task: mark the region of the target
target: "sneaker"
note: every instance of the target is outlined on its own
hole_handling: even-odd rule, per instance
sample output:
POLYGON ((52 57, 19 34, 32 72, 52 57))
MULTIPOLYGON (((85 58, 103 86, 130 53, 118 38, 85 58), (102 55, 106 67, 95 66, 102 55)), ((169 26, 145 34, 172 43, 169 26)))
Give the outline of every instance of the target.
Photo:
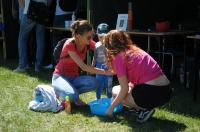
POLYGON ((60 105, 60 110, 59 108, 60 111, 65 109, 65 101, 62 101, 60 105))
POLYGON ((141 111, 136 121, 140 123, 144 123, 145 122, 151 117, 152 117, 153 113, 154 115, 155 109, 151 109, 153 110, 147 110, 141 111))
POLYGON ((43 67, 46 69, 53 69, 53 64, 49 64, 49 65, 43 67))
POLYGON ((75 105, 80 106, 87 106, 87 104, 81 100, 79 98, 75 103, 75 105))
POLYGON ((15 72, 27 72, 25 71, 29 68, 23 68, 17 67, 17 68, 12 71, 15 72))
POLYGON ((128 112, 137 116, 140 114, 141 110, 137 110, 133 107, 131 108, 130 109, 129 107, 128 112))

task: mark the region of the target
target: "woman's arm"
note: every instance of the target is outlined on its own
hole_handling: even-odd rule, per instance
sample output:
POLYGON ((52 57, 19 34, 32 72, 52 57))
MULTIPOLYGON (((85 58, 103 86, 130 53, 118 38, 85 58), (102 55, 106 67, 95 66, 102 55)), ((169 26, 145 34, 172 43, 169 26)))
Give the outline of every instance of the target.
POLYGON ((82 60, 76 53, 77 52, 69 51, 68 52, 69 56, 75 61, 75 64, 76 62, 78 66, 84 71, 95 74, 111 75, 115 74, 109 71, 107 71, 97 68, 95 68, 91 66, 86 65, 82 60))
POLYGON ((107 113, 108 116, 112 116, 114 108, 116 105, 123 101, 123 100, 126 96, 129 90, 128 81, 126 76, 121 76, 123 77, 119 77, 118 80, 121 87, 120 90, 119 94, 115 97, 117 98, 114 98, 111 104, 111 105, 108 110, 107 113))
POLYGON ((93 56, 92 65, 94 68, 96 64, 96 60, 93 56))

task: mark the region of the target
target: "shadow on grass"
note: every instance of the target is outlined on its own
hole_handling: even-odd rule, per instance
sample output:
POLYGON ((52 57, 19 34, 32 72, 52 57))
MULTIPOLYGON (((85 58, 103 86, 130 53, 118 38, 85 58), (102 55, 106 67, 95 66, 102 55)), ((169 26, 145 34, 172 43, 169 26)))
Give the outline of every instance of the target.
MULTIPOLYGON (((53 70, 40 69, 42 70, 38 73, 35 72, 33 67, 29 67, 31 68, 29 69, 25 72, 23 73, 19 73, 21 74, 28 75, 26 76, 34 77, 39 79, 39 81, 41 81, 45 83, 51 83, 52 76, 53 70)), ((11 71, 12 71, 17 67, 18 61, 16 60, 5 60, 7 61, 0 60, 0 66, 5 68, 11 71)))
MULTIPOLYGON (((165 119, 160 119, 153 117, 150 119, 145 123, 141 124, 136 122, 136 116, 125 113, 127 112, 122 111, 117 115, 112 118, 106 117, 96 116, 97 117, 101 120, 100 121, 107 123, 112 123, 118 125, 116 124, 126 125, 130 127, 135 131, 171 131, 169 132, 178 131, 182 131, 186 129, 186 127, 184 124, 169 120, 165 119)), ((87 117, 93 117, 92 113, 91 115, 89 106, 87 107, 75 108, 77 109, 73 112, 75 113, 79 113, 87 117)))
MULTIPOLYGON (((198 96, 198 98, 197 102, 194 102, 193 99, 193 90, 192 88, 188 89, 185 89, 184 87, 177 83, 173 83, 174 92, 170 102, 162 108, 175 113, 186 115, 192 117, 200 118, 200 113, 199 115, 200 107, 200 96, 198 96)), ((198 95, 200 95, 199 93, 198 95)))
POLYGON ((123 125, 127 125, 133 129, 135 131, 170 131, 170 132, 183 131, 187 128, 186 127, 184 124, 173 121, 172 121, 165 119, 161 119, 155 118, 153 117, 146 122, 141 124, 142 123, 137 123, 136 121, 136 117, 125 116, 122 118, 116 117, 112 119, 100 118, 101 121, 106 122, 118 123, 123 125))

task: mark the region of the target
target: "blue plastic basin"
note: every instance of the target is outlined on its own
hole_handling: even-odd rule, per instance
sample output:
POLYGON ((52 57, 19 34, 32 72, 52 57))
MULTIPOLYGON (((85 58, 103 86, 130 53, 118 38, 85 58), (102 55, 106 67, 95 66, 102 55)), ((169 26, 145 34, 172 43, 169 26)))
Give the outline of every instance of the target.
MULTIPOLYGON (((109 107, 111 103, 111 99, 107 98, 103 98, 101 99, 95 100, 89 103, 90 109, 92 114, 102 116, 106 116, 106 112, 109 107)), ((114 109, 114 113, 120 112, 121 109, 122 111, 123 105, 121 103, 117 105, 114 109)))

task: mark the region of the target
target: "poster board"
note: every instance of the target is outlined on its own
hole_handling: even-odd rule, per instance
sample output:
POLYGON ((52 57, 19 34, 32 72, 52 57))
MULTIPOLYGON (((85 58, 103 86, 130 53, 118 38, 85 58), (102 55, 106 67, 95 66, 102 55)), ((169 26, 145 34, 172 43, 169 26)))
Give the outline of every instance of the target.
POLYGON ((116 27, 116 29, 120 30, 125 31, 127 30, 128 20, 128 14, 118 14, 117 22, 116 27))

